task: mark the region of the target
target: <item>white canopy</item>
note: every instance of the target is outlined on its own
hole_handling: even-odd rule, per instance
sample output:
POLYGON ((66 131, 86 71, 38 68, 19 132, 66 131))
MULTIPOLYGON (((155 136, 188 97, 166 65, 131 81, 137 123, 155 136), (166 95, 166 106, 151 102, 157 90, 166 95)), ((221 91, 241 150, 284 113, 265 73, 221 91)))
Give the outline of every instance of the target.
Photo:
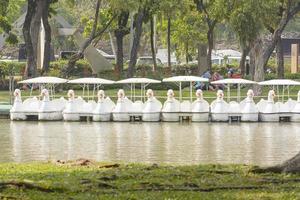
POLYGON ((209 79, 201 77, 195 76, 176 76, 172 77, 166 78, 161 81, 166 82, 172 82, 179 83, 179 90, 180 96, 180 100, 182 100, 182 88, 181 86, 182 82, 190 82, 190 100, 192 103, 192 82, 198 81, 201 82, 208 82, 209 80, 209 79))
POLYGON ((257 84, 257 82, 249 80, 238 78, 234 79, 236 78, 230 78, 228 79, 224 79, 216 81, 211 82, 211 84, 257 84))
POLYGON ((274 85, 276 86, 278 85, 285 86, 296 85, 300 85, 300 82, 288 79, 274 79, 272 80, 264 81, 257 83, 260 85, 272 85, 270 86, 274 85))
POLYGON ((203 82, 208 82, 209 80, 209 79, 196 76, 175 76, 173 77, 165 78, 161 81, 166 82, 192 82, 196 81, 203 82))
POLYGON ((50 77, 44 76, 46 77, 38 77, 34 78, 21 81, 17 82, 23 84, 57 84, 66 83, 67 81, 68 80, 56 77, 52 77, 48 76, 50 77))
POLYGON ((227 100, 229 103, 230 99, 230 84, 237 84, 237 99, 239 103, 240 99, 240 85, 243 84, 257 84, 257 82, 245 79, 238 78, 234 79, 236 78, 230 78, 228 79, 224 79, 216 81, 211 82, 211 84, 226 84, 227 86, 227 100))
POLYGON ((114 81, 100 78, 96 78, 90 77, 92 78, 81 78, 68 81, 68 83, 73 84, 92 84, 96 85, 97 83, 97 85, 104 84, 112 84, 116 82, 114 81))
POLYGON ((300 85, 300 82, 288 79, 272 79, 274 80, 263 81, 258 83, 259 85, 266 86, 273 86, 273 90, 275 90, 275 86, 277 86, 277 90, 278 94, 280 92, 279 87, 280 86, 282 86, 282 102, 284 101, 285 91, 285 87, 286 87, 288 95, 288 99, 290 95, 289 88, 291 86, 295 86, 300 85))
POLYGON ((140 84, 146 83, 144 84, 151 83, 161 83, 161 81, 153 79, 145 78, 130 78, 122 80, 116 82, 116 83, 127 84, 133 83, 131 84, 139 83, 137 84, 141 83, 140 84))
POLYGON ((145 78, 127 78, 129 79, 125 79, 115 82, 118 84, 130 84, 131 86, 131 98, 132 100, 136 98, 135 85, 137 84, 141 84, 141 101, 144 97, 145 89, 148 84, 157 83, 161 83, 161 81, 153 79, 145 78))

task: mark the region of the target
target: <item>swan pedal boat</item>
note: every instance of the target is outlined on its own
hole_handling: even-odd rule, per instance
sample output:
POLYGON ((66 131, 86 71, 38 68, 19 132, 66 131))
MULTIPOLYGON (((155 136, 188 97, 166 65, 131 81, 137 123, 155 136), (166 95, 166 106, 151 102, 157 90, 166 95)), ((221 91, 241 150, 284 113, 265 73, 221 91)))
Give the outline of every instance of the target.
POLYGON ((279 122, 279 110, 277 104, 276 106, 274 102, 275 92, 272 90, 270 90, 268 94, 268 100, 261 99, 257 104, 259 112, 259 120, 263 122, 279 122))
POLYGON ((160 111, 161 113, 162 106, 161 102, 154 97, 154 93, 153 93, 152 89, 148 89, 146 93, 148 99, 147 100, 144 105, 144 107, 142 111, 142 120, 146 122, 155 122, 160 121, 160 111))
POLYGON ((211 109, 211 120, 214 121, 220 122, 224 122, 228 121, 229 105, 228 103, 223 100, 224 94, 222 90, 218 90, 217 93, 217 99, 212 102, 210 107, 211 109))
POLYGON ((196 95, 197 99, 192 103, 191 107, 192 117, 192 121, 195 122, 205 122, 209 121, 209 103, 203 99, 203 94, 202 90, 198 89, 196 92, 196 95))
POLYGON ((179 101, 174 98, 174 93, 172 89, 169 89, 167 93, 167 99, 164 103, 162 110, 162 121, 171 122, 177 122, 181 119, 179 117, 180 108, 181 106, 179 101))

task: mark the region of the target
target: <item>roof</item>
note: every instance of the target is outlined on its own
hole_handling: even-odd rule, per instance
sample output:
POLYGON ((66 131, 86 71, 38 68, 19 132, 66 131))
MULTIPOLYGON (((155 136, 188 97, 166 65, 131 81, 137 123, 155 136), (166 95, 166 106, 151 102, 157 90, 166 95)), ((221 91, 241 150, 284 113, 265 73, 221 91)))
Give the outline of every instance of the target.
POLYGON ((206 82, 210 81, 206 78, 195 76, 175 76, 173 77, 165 78, 161 81, 166 82, 189 82, 198 81, 202 82, 206 82))
POLYGON ((234 78, 230 78, 228 79, 224 79, 216 81, 210 82, 213 84, 257 84, 257 82, 249 80, 239 78, 235 79, 234 78))
POLYGON ((214 50, 213 53, 216 55, 224 57, 224 56, 231 57, 241 57, 241 52, 231 49, 222 49, 218 50, 214 50))
POLYGON ((131 83, 161 83, 161 81, 153 79, 145 78, 130 78, 122 80, 115 82, 118 83, 126 84, 131 83))
POLYGON ((68 81, 68 83, 73 84, 112 84, 116 82, 114 81, 100 78, 96 78, 90 77, 92 78, 81 78, 68 81))
POLYGON ((262 85, 300 85, 300 82, 288 79, 275 79, 271 80, 260 82, 257 84, 262 85))
POLYGON ((17 82, 19 83, 28 84, 54 84, 65 83, 69 80, 65 79, 64 79, 56 77, 45 76, 43 77, 38 77, 34 78, 21 81, 17 82))

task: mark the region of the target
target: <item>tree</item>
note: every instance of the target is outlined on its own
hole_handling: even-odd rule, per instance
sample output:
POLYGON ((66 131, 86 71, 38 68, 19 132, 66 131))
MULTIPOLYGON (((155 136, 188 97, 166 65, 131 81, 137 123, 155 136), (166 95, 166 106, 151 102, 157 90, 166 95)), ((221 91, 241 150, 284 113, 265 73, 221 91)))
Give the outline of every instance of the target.
POLYGON ((212 64, 211 60, 212 56, 212 52, 214 45, 214 30, 216 26, 217 22, 218 23, 225 18, 225 16, 228 12, 232 10, 233 4, 236 1, 218 0, 194 0, 195 3, 199 12, 203 14, 203 18, 207 25, 207 34, 206 32, 208 45, 207 62, 207 66, 208 70, 211 70, 212 64))
POLYGON ((0 0, 0 33, 5 33, 3 34, 7 35, 6 40, 7 43, 12 44, 16 44, 18 40, 17 41, 17 36, 12 32, 12 28, 11 26, 12 20, 8 17, 12 15, 11 12, 12 12, 11 8, 14 7, 18 7, 18 3, 13 1, 5 0, 0 0))
POLYGON ((133 41, 130 53, 130 59, 128 68, 128 72, 127 77, 133 77, 135 71, 135 67, 137 59, 137 55, 140 43, 140 37, 141 39, 143 21, 145 16, 145 12, 146 12, 145 8, 141 5, 138 10, 138 11, 135 16, 134 25, 134 32, 133 41))
POLYGON ((50 15, 50 4, 58 2, 56 0, 27 0, 27 10, 23 27, 23 35, 25 43, 27 58, 27 63, 25 75, 27 77, 32 77, 36 76, 37 72, 37 65, 38 45, 40 29, 42 22, 45 29, 45 41, 39 41, 45 43, 44 59, 43 64, 44 68, 43 70, 44 72, 48 70, 50 61, 51 41, 51 28, 49 24, 48 19, 50 15))
POLYGON ((124 59, 123 61, 124 56, 123 51, 123 40, 126 35, 130 33, 129 28, 127 27, 129 16, 129 11, 122 11, 118 14, 117 19, 117 27, 114 32, 116 39, 117 48, 116 55, 116 66, 118 74, 122 73, 123 71, 123 67, 124 59))
POLYGON ((168 62, 168 68, 171 69, 171 26, 172 20, 176 15, 179 9, 180 10, 182 5, 184 5, 185 1, 173 0, 165 0, 160 2, 160 8, 162 16, 165 16, 167 20, 167 36, 168 62))
POLYGON ((260 14, 260 4, 255 1, 242 0, 234 4, 234 8, 232 12, 228 15, 228 22, 235 32, 237 34, 241 50, 242 50, 242 54, 239 66, 242 75, 244 76, 246 71, 245 63, 246 61, 246 56, 249 54, 251 45, 255 40, 258 36, 259 32, 261 31, 263 27, 260 14))
POLYGON ((193 4, 186 4, 186 7, 182 7, 181 13, 179 12, 177 17, 174 21, 174 28, 172 37, 172 41, 176 46, 177 52, 181 57, 185 57, 186 64, 188 63, 193 55, 195 55, 198 48, 198 44, 203 41, 206 42, 205 31, 206 31, 206 27, 202 18, 202 14, 198 12, 193 4))
POLYGON ((106 19, 102 21, 98 24, 100 9, 102 0, 97 0, 97 1, 94 14, 94 18, 90 21, 86 21, 85 23, 86 27, 85 28, 86 34, 89 34, 89 36, 81 45, 77 53, 70 57, 67 68, 63 71, 63 77, 67 77, 69 73, 74 67, 77 61, 81 58, 82 58, 87 47, 94 41, 98 41, 99 39, 111 25, 116 16, 115 15, 107 17, 106 19), (90 23, 91 27, 87 25, 89 25, 90 23))
POLYGON ((36 1, 34 0, 28 0, 27 5, 27 11, 24 22, 23 27, 23 35, 26 49, 27 59, 27 63, 25 73, 25 77, 32 77, 36 76, 36 69, 37 67, 35 58, 34 54, 34 50, 31 35, 31 22, 35 13, 36 3, 36 1))
MULTIPOLYGON (((268 10, 272 9, 273 10, 275 5, 275 7, 282 6, 283 13, 278 22, 274 27, 274 31, 271 35, 269 41, 263 43, 263 45, 261 44, 262 40, 258 38, 253 46, 263 46, 260 48, 256 48, 257 51, 254 63, 254 71, 255 69, 254 80, 256 81, 260 81, 264 80, 264 69, 276 45, 280 39, 283 31, 288 23, 300 10, 300 2, 296 2, 292 0, 284 0, 284 2, 281 0, 272 1, 270 0, 268 1, 264 1, 264 4, 260 4, 263 8, 265 5, 265 12, 268 13, 268 10)), ((256 93, 260 93, 260 89, 258 87, 256 93)))

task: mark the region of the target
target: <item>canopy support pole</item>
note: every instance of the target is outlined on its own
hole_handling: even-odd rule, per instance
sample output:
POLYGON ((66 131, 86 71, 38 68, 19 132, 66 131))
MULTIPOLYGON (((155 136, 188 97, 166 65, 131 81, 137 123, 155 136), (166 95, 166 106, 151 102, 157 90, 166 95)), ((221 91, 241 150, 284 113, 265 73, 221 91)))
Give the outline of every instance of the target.
POLYGON ((82 97, 84 100, 85 88, 85 84, 83 84, 83 90, 82 97))
MULTIPOLYGON (((30 96, 32 96, 33 89, 33 85, 32 83, 30 90, 30 96)), ((30 88, 30 85, 29 86, 30 88)))
POLYGON ((238 84, 238 92, 237 96, 238 94, 237 101, 240 102, 240 91, 241 87, 240 89, 240 84, 238 84))
POLYGON ((192 93, 192 82, 190 82, 190 102, 194 101, 193 100, 192 93))
POLYGON ((135 83, 133 84, 134 94, 134 102, 136 98, 136 92, 135 83))
POLYGON ((228 84, 227 89, 227 101, 230 102, 230 84, 228 84))
POLYGON ((143 83, 141 83, 141 97, 140 98, 142 102, 143 100, 143 83))
POLYGON ((133 93, 133 83, 131 83, 130 86, 131 90, 130 95, 132 101, 133 93))
POLYGON ((88 96, 87 100, 89 101, 90 96, 89 93, 89 85, 87 85, 87 94, 88 92, 87 96, 88 96))
POLYGON ((284 99, 285 89, 283 84, 282 91, 282 101, 284 104, 284 99))
POLYGON ((179 82, 179 87, 180 97, 180 101, 182 101, 182 84, 183 83, 179 82))

